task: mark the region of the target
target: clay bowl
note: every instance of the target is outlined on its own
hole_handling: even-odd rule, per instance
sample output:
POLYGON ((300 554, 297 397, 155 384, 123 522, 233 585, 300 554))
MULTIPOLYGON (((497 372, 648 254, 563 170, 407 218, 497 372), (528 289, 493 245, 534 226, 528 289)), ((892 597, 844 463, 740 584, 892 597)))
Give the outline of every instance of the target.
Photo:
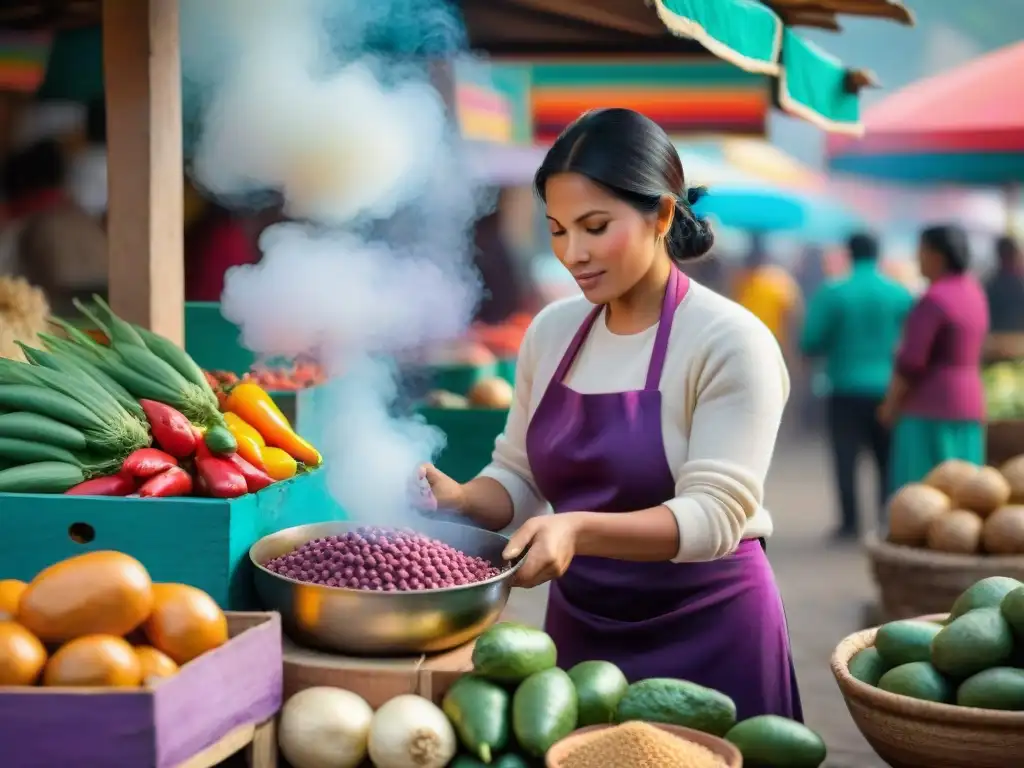
MULTIPOLYGON (((648 723, 681 739, 701 745, 722 759, 727 768, 742 768, 743 762, 741 754, 735 746, 721 738, 685 727, 656 723, 648 723)), ((560 768, 566 755, 592 734, 616 726, 608 724, 585 727, 577 730, 551 747, 548 751, 545 760, 546 768, 560 768)))

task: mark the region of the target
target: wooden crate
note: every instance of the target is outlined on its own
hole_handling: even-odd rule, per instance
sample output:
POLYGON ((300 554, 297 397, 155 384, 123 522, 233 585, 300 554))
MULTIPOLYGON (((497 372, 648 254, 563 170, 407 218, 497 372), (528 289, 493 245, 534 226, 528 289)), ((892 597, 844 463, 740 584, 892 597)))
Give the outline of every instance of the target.
POLYGON ((247 550, 262 537, 291 526, 345 519, 345 514, 330 496, 322 469, 271 486, 257 493, 230 500, 195 498, 150 499, 81 497, 37 494, 0 494, 0 577, 30 580, 41 570, 68 557, 94 550, 116 550, 133 556, 143 563, 155 581, 190 584, 209 593, 223 609, 246 610, 259 609, 247 550))
POLYGON ((418 694, 438 703, 456 679, 472 669, 473 642, 442 654, 397 658, 368 658, 348 657, 305 648, 294 643, 286 637, 284 641, 284 700, 309 687, 328 686, 342 688, 359 694, 375 709, 397 696, 405 694, 418 694))
POLYGON ((0 763, 6 768, 151 768, 205 768, 215 765, 241 749, 249 748, 252 768, 275 768, 276 762, 273 721, 282 703, 282 640, 280 616, 271 613, 229 614, 230 642, 184 666, 178 674, 149 689, 106 690, 43 688, 0 688, 0 763))

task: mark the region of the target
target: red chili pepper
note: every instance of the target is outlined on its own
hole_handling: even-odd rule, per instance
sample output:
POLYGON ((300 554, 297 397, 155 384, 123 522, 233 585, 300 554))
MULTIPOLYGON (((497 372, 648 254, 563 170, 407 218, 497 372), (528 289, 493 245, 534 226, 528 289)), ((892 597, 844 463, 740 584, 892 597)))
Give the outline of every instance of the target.
POLYGON ((198 474, 194 479, 194 485, 193 490, 195 496, 210 497, 209 489, 204 479, 198 474))
POLYGON ((152 477, 178 465, 177 459, 163 451, 153 448, 143 448, 135 451, 126 458, 122 465, 122 472, 136 478, 144 479, 152 477))
POLYGON ((237 453, 224 457, 224 459, 230 463, 241 473, 245 480, 248 492, 252 493, 263 489, 274 483, 274 479, 265 472, 259 469, 237 453))
POLYGON ((212 455, 203 441, 197 445, 196 456, 196 467, 197 473, 205 485, 210 496, 218 498, 233 498, 247 494, 248 488, 246 478, 229 459, 212 455))
POLYGON ((196 444, 196 437, 194 429, 188 418, 175 409, 167 405, 156 401, 143 399, 139 401, 149 422, 153 436, 157 444, 165 451, 173 456, 180 458, 190 456, 195 452, 196 444))
POLYGON ((110 475, 112 476, 99 477, 85 481, 65 491, 65 495, 123 497, 134 492, 136 487, 135 478, 122 474, 110 475))
POLYGON ((173 466, 149 479, 141 486, 138 492, 139 497, 150 498, 173 497, 187 495, 192 491, 193 483, 191 476, 183 469, 177 466, 173 466))

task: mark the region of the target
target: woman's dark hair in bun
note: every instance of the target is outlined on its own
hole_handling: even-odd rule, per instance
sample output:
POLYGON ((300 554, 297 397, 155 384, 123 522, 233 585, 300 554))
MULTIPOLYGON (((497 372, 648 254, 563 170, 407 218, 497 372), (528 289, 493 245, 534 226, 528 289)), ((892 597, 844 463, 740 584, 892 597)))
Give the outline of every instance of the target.
POLYGON ((715 239, 709 223, 693 213, 692 207, 707 190, 701 187, 686 190, 683 167, 677 151, 665 132, 656 122, 637 112, 619 107, 586 112, 565 129, 549 150, 535 177, 534 186, 541 199, 546 199, 546 181, 554 174, 570 172, 585 176, 644 214, 656 213, 665 195, 676 199, 676 208, 666 242, 668 253, 674 262, 679 263, 702 257, 710 251, 715 239))

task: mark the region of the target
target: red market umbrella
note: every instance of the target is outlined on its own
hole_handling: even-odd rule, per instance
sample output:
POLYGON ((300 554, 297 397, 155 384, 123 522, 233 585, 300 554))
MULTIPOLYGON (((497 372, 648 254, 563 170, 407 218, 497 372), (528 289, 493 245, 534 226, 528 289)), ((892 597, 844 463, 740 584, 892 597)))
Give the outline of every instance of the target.
POLYGON ((921 183, 954 183, 984 185, 1010 185, 1024 179, 1024 41, 993 52, 945 74, 921 80, 879 102, 864 113, 864 137, 830 136, 827 145, 831 170, 895 181, 921 183))

